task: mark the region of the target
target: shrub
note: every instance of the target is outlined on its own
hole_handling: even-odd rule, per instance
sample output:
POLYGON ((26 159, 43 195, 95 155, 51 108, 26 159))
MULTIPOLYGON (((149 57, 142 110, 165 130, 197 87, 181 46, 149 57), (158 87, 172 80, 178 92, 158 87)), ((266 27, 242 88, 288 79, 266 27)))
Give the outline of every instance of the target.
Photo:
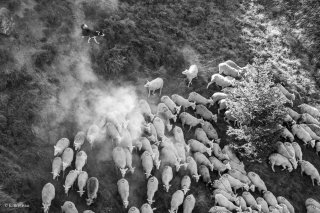
POLYGON ((32 57, 33 57, 34 65, 39 69, 43 69, 45 65, 49 65, 50 66, 53 62, 57 54, 57 50, 53 46, 49 45, 46 45, 42 47, 42 51, 39 52, 34 54, 32 57))

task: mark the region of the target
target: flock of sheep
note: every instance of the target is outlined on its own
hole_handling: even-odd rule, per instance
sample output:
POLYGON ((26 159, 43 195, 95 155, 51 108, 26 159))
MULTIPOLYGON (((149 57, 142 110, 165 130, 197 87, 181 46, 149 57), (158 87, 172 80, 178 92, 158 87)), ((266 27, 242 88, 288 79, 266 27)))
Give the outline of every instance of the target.
MULTIPOLYGON (((253 172, 246 172, 244 165, 236 156, 232 149, 227 145, 220 149, 220 139, 212 124, 217 121, 217 114, 212 113, 206 106, 219 105, 218 114, 222 110, 226 110, 224 114, 225 121, 237 122, 227 108, 226 101, 228 93, 216 92, 208 99, 195 92, 191 92, 187 99, 174 93, 171 97, 162 95, 156 113, 152 113, 151 107, 146 100, 140 100, 138 106, 127 115, 119 116, 115 119, 108 119, 102 127, 95 125, 90 126, 86 134, 82 132, 77 133, 74 140, 74 147, 77 152, 75 162, 75 169, 70 171, 66 177, 64 186, 66 195, 71 186, 78 180, 79 195, 83 195, 85 186, 87 191, 87 205, 91 205, 97 196, 99 185, 98 179, 94 177, 89 178, 87 172, 81 170, 86 163, 87 157, 85 151, 79 151, 86 139, 92 146, 102 131, 106 132, 107 141, 112 142, 113 146, 112 156, 115 166, 119 172, 118 189, 125 209, 129 207, 129 190, 130 184, 125 178, 129 170, 134 175, 135 168, 132 164, 132 153, 135 146, 139 152, 142 166, 147 182, 147 202, 139 208, 131 206, 127 212, 132 213, 151 213, 156 209, 152 207, 154 202, 153 198, 159 187, 159 177, 166 192, 170 191, 170 183, 174 176, 182 169, 186 170, 188 174, 181 178, 180 189, 172 193, 169 212, 176 213, 179 207, 183 206, 183 213, 192 213, 196 203, 196 197, 189 192, 193 181, 197 183, 201 177, 202 181, 213 188, 214 206, 208 211, 212 213, 231 212, 252 212, 295 213, 294 208, 287 199, 281 196, 276 197, 267 188, 264 182, 259 175, 253 172), (194 128, 193 139, 186 141, 183 130, 189 131, 194 128), (256 189, 261 193, 261 197, 254 198, 250 192, 256 189), (210 173, 216 171, 220 178, 216 180, 211 180, 210 173), (155 170, 160 170, 160 177, 153 176, 155 170), (194 113, 194 116, 184 110, 191 108, 194 113), (175 125, 179 118, 183 128, 175 125), (241 190, 242 194, 237 196, 236 192, 241 190), (136 119, 142 121, 137 123, 136 119)), ((311 124, 310 128, 319 128, 318 123, 314 123, 310 116, 316 116, 314 109, 307 105, 301 107, 301 115, 290 109, 286 122, 291 129, 293 136, 287 128, 281 126, 283 136, 290 139, 291 143, 277 142, 277 152, 269 156, 273 171, 275 165, 280 165, 292 172, 292 165, 295 169, 299 161, 304 172, 311 175, 312 183, 316 179, 320 185, 319 174, 312 164, 302 159, 302 153, 299 144, 293 141, 295 135, 304 142, 315 146, 316 135, 305 129, 311 124), (296 124, 294 120, 307 124, 296 124)), ((53 148, 55 157, 52 164, 53 180, 70 166, 75 154, 68 139, 62 137, 53 148)), ((219 74, 214 74, 208 87, 213 83, 225 88, 231 86, 244 70, 230 60, 219 64, 219 74)), ((51 202, 55 196, 55 188, 51 183, 47 183, 42 189, 42 198, 44 213, 48 213, 51 202)), ((160 96, 163 85, 163 79, 157 78, 152 81, 146 83, 145 87, 154 94, 156 90, 160 90, 160 96)), ((188 70, 182 72, 189 80, 188 86, 190 86, 193 79, 197 77, 198 70, 196 65, 192 65, 188 70)), ((310 198, 305 202, 309 213, 320 212, 320 204, 315 200, 310 198)), ((64 213, 77 213, 78 211, 72 201, 66 201, 61 208, 64 213)), ((294 97, 283 86, 279 85, 275 88, 286 98, 292 101, 294 97)), ((320 151, 320 142, 317 142, 317 151, 320 151)), ((84 213, 93 212, 87 209, 84 213)))

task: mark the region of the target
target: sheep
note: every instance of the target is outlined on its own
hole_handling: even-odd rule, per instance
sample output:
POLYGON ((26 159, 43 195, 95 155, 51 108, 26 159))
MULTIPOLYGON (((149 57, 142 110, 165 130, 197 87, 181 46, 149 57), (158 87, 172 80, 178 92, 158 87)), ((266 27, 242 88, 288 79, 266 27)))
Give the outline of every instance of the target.
POLYGON ((206 132, 201 128, 196 128, 194 135, 196 140, 197 140, 208 146, 213 147, 212 143, 214 142, 210 140, 209 139, 207 136, 206 132))
POLYGON ((194 178, 196 182, 198 182, 201 175, 198 174, 197 168, 197 164, 194 159, 190 156, 188 156, 186 161, 188 164, 187 169, 189 172, 191 176, 192 177, 194 178))
POLYGON ((159 103, 157 107, 157 113, 156 115, 158 116, 163 115, 163 116, 165 119, 166 120, 172 119, 175 123, 177 119, 177 115, 174 115, 164 103, 159 103))
POLYGON ((287 199, 281 196, 278 196, 277 199, 278 203, 281 204, 285 204, 290 212, 291 213, 295 213, 294 207, 292 205, 287 199))
POLYGON ((175 156, 177 161, 180 163, 181 160, 180 155, 177 150, 175 144, 174 146, 173 140, 174 139, 165 137, 162 141, 160 145, 161 148, 165 148, 167 149, 162 149, 162 151, 167 150, 168 152, 172 152, 175 156))
POLYGON ((55 198, 55 188, 53 184, 49 183, 48 183, 46 184, 45 184, 42 190, 42 204, 44 212, 44 213, 48 213, 51 205, 52 200, 55 198))
POLYGON ((115 141, 117 145, 119 145, 121 141, 121 137, 119 132, 115 125, 113 123, 109 122, 107 122, 106 125, 106 133, 107 137, 110 137, 113 143, 115 141))
POLYGON ((160 117, 155 117, 153 121, 153 124, 157 133, 157 138, 158 136, 157 140, 159 137, 161 141, 165 136, 165 126, 162 120, 163 119, 158 118, 160 117))
POLYGON ((195 161, 200 165, 204 165, 210 168, 211 171, 213 171, 214 167, 213 165, 205 155, 199 152, 195 152, 193 156, 195 161))
POLYGON ((221 194, 216 194, 215 197, 215 205, 217 205, 217 204, 221 206, 225 207, 229 210, 232 211, 236 210, 237 212, 241 212, 241 208, 237 206, 236 206, 225 197, 221 194))
POLYGON ((232 190, 231 184, 230 183, 228 179, 229 178, 224 177, 226 176, 221 176, 219 179, 219 180, 223 185, 225 187, 226 191, 232 194, 234 194, 232 190))
POLYGON ((190 94, 189 92, 188 101, 191 102, 192 102, 206 106, 208 103, 210 108, 212 105, 213 107, 213 100, 210 98, 208 99, 195 92, 191 92, 190 94))
POLYGON ((320 126, 319 126, 315 124, 307 124, 310 129, 319 136, 320 136, 320 126))
POLYGON ((139 151, 148 151, 152 156, 153 159, 155 156, 154 152, 153 154, 153 150, 152 148, 149 140, 145 137, 141 137, 136 143, 136 147, 137 147, 139 151))
POLYGON ((269 206, 273 206, 278 208, 282 208, 278 205, 278 202, 276 198, 272 192, 270 191, 264 191, 263 193, 263 197, 268 204, 269 206))
POLYGON ((65 138, 63 138, 59 140, 54 147, 54 156, 56 156, 62 154, 67 147, 69 147, 70 143, 69 139, 65 138))
POLYGON ((173 129, 173 133, 175 141, 184 145, 186 152, 189 152, 190 151, 190 147, 186 144, 183 131, 182 130, 179 126, 175 126, 173 129))
POLYGON ((220 143, 220 139, 219 139, 217 131, 216 131, 212 125, 212 124, 207 121, 202 122, 204 123, 200 123, 202 127, 202 128, 205 132, 207 134, 208 138, 212 140, 212 139, 216 141, 218 143, 220 143))
POLYGON ((128 213, 140 213, 140 210, 137 208, 133 206, 134 207, 131 207, 128 211, 128 213))
POLYGON ((189 176, 187 175, 185 175, 181 180, 181 189, 184 193, 186 196, 186 194, 190 189, 191 184, 191 180, 189 176))
POLYGON ((198 169, 199 171, 199 173, 202 178, 203 182, 207 185, 211 183, 210 173, 208 168, 204 165, 200 165, 198 169))
POLYGON ((195 110, 196 104, 193 102, 188 101, 188 100, 181 96, 176 94, 173 94, 172 96, 171 94, 171 98, 174 103, 180 106, 182 106, 183 110, 185 111, 186 108, 190 107, 194 110, 195 110))
POLYGON ((132 166, 132 154, 129 149, 124 148, 124 149, 126 156, 126 165, 131 173, 133 174, 135 169, 136 168, 132 166))
POLYGON ((213 106, 216 102, 221 100, 224 99, 228 98, 229 96, 228 94, 221 92, 217 92, 215 93, 210 97, 213 102, 212 104, 213 106))
POLYGON ((236 205, 241 207, 241 210, 248 210, 250 213, 252 210, 251 208, 247 206, 246 202, 242 196, 238 196, 236 199, 235 203, 236 205))
POLYGON ((226 178, 229 182, 231 186, 234 190, 234 193, 236 193, 236 190, 240 189, 238 188, 245 189, 247 192, 249 189, 249 185, 241 182, 241 181, 235 178, 228 174, 224 174, 222 177, 226 178))
POLYGON ((293 143, 285 142, 284 145, 287 150, 287 151, 291 157, 289 160, 293 166, 294 169, 297 169, 297 165, 298 167, 295 154, 295 150, 292 144, 293 143))
POLYGON ((78 188, 79 190, 77 191, 79 194, 81 198, 84 192, 84 190, 83 190, 86 185, 88 178, 88 173, 85 171, 81 171, 78 176, 78 180, 77 182, 78 188))
POLYGON ((152 150, 154 154, 153 163, 154 161, 154 166, 155 166, 157 170, 159 170, 161 162, 162 161, 158 158, 160 157, 158 146, 154 145, 150 146, 152 147, 152 150))
POLYGON ((126 148, 130 150, 130 152, 132 152, 134 147, 133 144, 133 140, 130 133, 127 128, 123 128, 122 130, 121 137, 121 141, 119 145, 124 148, 126 148))
POLYGON ((76 154, 75 167, 76 171, 78 172, 82 171, 82 169, 87 162, 87 154, 83 151, 81 151, 76 154))
POLYGON ((182 123, 182 127, 183 129, 185 124, 189 126, 189 130, 190 132, 191 128, 197 126, 199 124, 203 124, 204 122, 204 120, 202 119, 198 119, 195 117, 186 112, 182 112, 179 116, 180 119, 182 123))
POLYGON ((282 93, 282 94, 286 96, 286 98, 287 98, 292 101, 296 100, 295 99, 295 94, 293 93, 291 93, 285 88, 280 84, 275 85, 277 86, 282 93))
POLYGON ((319 154, 320 150, 320 142, 318 141, 315 146, 317 155, 319 154))
POLYGON ((311 124, 315 124, 319 126, 320 124, 320 122, 309 114, 307 113, 303 113, 298 121, 300 123, 311 124))
POLYGON ((245 191, 245 192, 242 193, 242 196, 246 202, 248 206, 257 210, 260 212, 262 207, 261 205, 257 203, 257 202, 250 192, 245 191))
POLYGON ((312 130, 307 124, 300 124, 301 127, 305 129, 303 130, 306 130, 309 134, 313 140, 320 140, 320 137, 314 132, 312 130))
POLYGON ((87 131, 87 137, 86 135, 87 140, 89 143, 91 147, 91 149, 92 149, 94 142, 98 139, 100 131, 100 128, 96 125, 94 124, 90 126, 87 131))
POLYGON ((312 198, 307 198, 305 202, 305 206, 313 205, 319 208, 320 208, 320 203, 314 199, 312 198))
POLYGON ((183 213, 192 213, 193 210, 195 206, 196 201, 194 196, 191 194, 187 196, 184 201, 183 206, 183 213))
POLYGON ((238 70, 242 71, 247 67, 239 67, 236 63, 231 60, 226 60, 228 61, 223 62, 230 66, 238 70))
POLYGON ((257 197, 256 200, 257 204, 261 206, 261 212, 264 213, 269 213, 268 202, 267 204, 266 200, 261 197, 257 197))
POLYGON ((154 95, 155 91, 159 89, 160 89, 160 96, 163 88, 164 83, 163 79, 158 77, 158 78, 155 79, 149 82, 148 80, 147 83, 143 86, 147 88, 148 88, 148 97, 150 97, 150 93, 151 91, 153 92, 152 95, 154 95))
POLYGON ((82 212, 85 213, 96 213, 90 210, 86 210, 82 212))
POLYGON ((314 205, 309 205, 305 208, 307 209, 307 213, 319 213, 320 212, 320 208, 314 205))
POLYGON ((229 175, 235 178, 248 185, 252 185, 251 186, 250 188, 254 187, 253 186, 250 179, 249 179, 247 175, 245 175, 239 171, 235 169, 230 169, 228 172, 229 175))
POLYGON ((276 141, 277 152, 288 159, 290 159, 294 157, 295 156, 291 154, 293 153, 289 153, 285 146, 283 142, 278 141, 277 143, 276 141))
POLYGON ((128 169, 127 167, 126 169, 126 154, 123 148, 121 147, 115 147, 112 152, 112 157, 116 167, 120 170, 122 177, 124 177, 128 169))
POLYGON ((270 213, 275 213, 282 213, 282 209, 281 208, 281 212, 279 210, 278 208, 277 210, 277 208, 273 206, 269 206, 269 209, 270 213))
POLYGON ((210 157, 212 152, 211 148, 206 147, 205 145, 198 141, 193 139, 189 139, 191 140, 187 140, 189 141, 187 142, 189 146, 191 151, 194 152, 198 152, 203 153, 207 152, 210 157))
POLYGON ((303 141, 305 145, 308 144, 310 144, 313 148, 315 144, 315 143, 314 139, 313 141, 310 135, 304 128, 297 124, 294 124, 292 127, 292 131, 293 135, 298 137, 299 139, 303 141))
POLYGON ((160 102, 163 102, 171 111, 173 113, 179 114, 180 110, 181 110, 181 106, 177 106, 175 102, 168 96, 162 96, 160 100, 162 101, 160 102))
POLYGON ((212 113, 212 112, 207 109, 204 105, 200 104, 198 105, 196 105, 196 109, 195 114, 196 116, 199 115, 204 119, 210 121, 215 121, 213 122, 217 123, 217 115, 212 113))
POLYGON ((97 197, 97 193, 99 188, 99 182, 97 178, 95 177, 90 177, 87 182, 87 191, 88 199, 87 197, 86 202, 88 206, 92 204, 94 199, 98 198, 97 197))
POLYGON ((65 201, 63 205, 62 207, 61 205, 61 212, 64 213, 78 213, 78 212, 77 208, 76 208, 74 203, 70 201, 65 201))
POLYGON ((179 158, 181 164, 184 165, 184 168, 187 169, 186 156, 185 146, 181 143, 176 143, 174 144, 176 151, 177 149, 177 151, 179 158))
POLYGON ((320 117, 320 111, 318 109, 314 107, 304 103, 304 104, 299 105, 298 108, 299 108, 301 113, 307 113, 315 118, 319 119, 320 117))
POLYGON ((217 206, 215 206, 209 209, 209 213, 231 213, 231 211, 230 211, 225 207, 217 206))
POLYGON ((240 164, 242 163, 238 158, 234 152, 234 151, 229 145, 225 145, 222 150, 222 153, 226 154, 229 157, 226 159, 229 159, 235 162, 236 163, 240 164))
POLYGON ((53 180, 55 180, 59 175, 62 169, 62 161, 61 157, 55 157, 53 161, 52 162, 52 172, 51 172, 53 175, 53 180))
POLYGON ((153 163, 152 154, 150 152, 146 151, 145 150, 141 156, 142 166, 143 168, 147 179, 151 176, 151 172, 153 168, 153 163))
POLYGON ((187 79, 189 80, 188 87, 192 84, 192 80, 195 78, 197 78, 198 73, 198 69, 197 65, 191 65, 189 69, 187 69, 181 73, 184 75, 186 75, 187 79))
POLYGON ((79 131, 74 138, 74 147, 76 151, 80 150, 81 146, 84 144, 85 138, 85 132, 81 131, 79 131))
POLYGON ((215 157, 209 157, 209 160, 213 166, 214 170, 217 170, 219 175, 220 176, 221 176, 221 172, 223 172, 227 170, 227 169, 230 170, 231 170, 231 167, 229 163, 225 164, 220 161, 220 160, 215 157))
POLYGON ((162 177, 163 187, 165 188, 166 192, 168 192, 170 187, 171 187, 170 182, 171 181, 173 177, 173 174, 172 167, 167 165, 165 166, 164 166, 161 176, 162 177))
POLYGON ((247 176, 248 176, 252 183, 259 191, 259 192, 264 191, 268 191, 266 186, 264 182, 260 177, 259 175, 254 172, 248 172, 247 176))
POLYGON ((73 149, 72 149, 68 147, 69 148, 67 148, 63 151, 62 158, 62 168, 63 174, 67 167, 71 166, 72 160, 73 162, 74 153, 73 149))
POLYGON ((223 74, 227 76, 230 76, 235 78, 240 77, 240 70, 237 69, 231 66, 224 62, 218 65, 219 70, 219 74, 223 74))
POLYGON ((245 175, 247 174, 244 168, 244 165, 242 161, 240 164, 239 164, 231 160, 224 160, 223 163, 229 163, 232 169, 238 170, 240 172, 245 175))
POLYGON ((223 185, 222 185, 221 181, 217 180, 214 181, 217 187, 220 187, 221 185, 221 188, 218 188, 213 190, 211 198, 214 198, 216 194, 220 194, 227 198, 228 200, 232 202, 236 202, 237 200, 237 199, 236 195, 230 193, 226 191, 223 185))
POLYGON ((178 212, 179 205, 180 206, 183 202, 184 198, 184 194, 182 190, 177 190, 177 191, 173 193, 171 200, 170 206, 171 206, 169 210, 170 213, 174 213, 178 212))
POLYGON ((316 180, 318 185, 320 185, 320 176, 318 171, 314 166, 314 165, 309 162, 305 160, 301 160, 303 161, 299 161, 299 163, 301 166, 301 175, 303 175, 303 173, 307 173, 305 174, 310 175, 312 181, 313 187, 314 185, 314 180, 316 180))
POLYGON ((124 208, 127 208, 129 203, 128 201, 129 193, 129 184, 127 180, 123 178, 117 181, 118 193, 120 194, 121 200, 122 198, 124 208))
POLYGON ((78 171, 74 170, 70 170, 67 176, 66 175, 65 184, 63 186, 65 190, 65 194, 68 195, 68 192, 69 190, 73 185, 78 176, 79 172, 78 174, 78 171))
POLYGON ((171 166, 176 167, 176 171, 178 172, 180 168, 180 160, 181 160, 177 151, 173 143, 169 141, 170 142, 163 142, 160 144, 167 144, 161 150, 161 156, 160 154, 161 159, 161 163, 164 165, 168 164, 171 166))
POLYGON ((140 111, 143 116, 151 121, 153 121, 154 117, 153 113, 152 112, 149 104, 146 100, 142 99, 140 99, 138 103, 138 106, 140 111))
POLYGON ((220 114, 220 111, 226 109, 227 109, 227 100, 226 99, 222 99, 218 101, 219 108, 218 109, 218 114, 220 114))
POLYGON ((290 103, 291 107, 293 107, 293 101, 287 98, 283 93, 279 87, 275 85, 276 86, 271 87, 271 91, 273 92, 274 97, 277 97, 279 101, 284 101, 286 103, 290 103))
POLYGON ((302 154, 303 156, 302 151, 300 146, 297 142, 293 142, 292 145, 294 149, 295 153, 295 156, 298 161, 301 160, 302 160, 302 154))
POLYGON ((223 153, 221 149, 219 144, 215 143, 212 143, 212 150, 215 156, 220 160, 229 160, 229 156, 228 155, 223 153))
POLYGON ((226 87, 233 86, 234 84, 234 80, 230 80, 227 78, 219 74, 213 74, 211 77, 211 81, 208 83, 207 88, 208 89, 211 84, 216 83, 216 85, 221 87, 222 89, 226 87))
MULTIPOLYGON (((148 140, 149 140, 154 143, 159 144, 157 131, 153 123, 148 123, 147 126, 148 126, 150 130, 151 131, 147 133, 150 135, 147 136, 148 140)), ((157 125, 160 125, 156 128, 158 128, 158 131, 162 133, 162 131, 164 132, 164 125, 162 121, 161 123, 162 120, 160 119, 161 121, 157 121, 156 123, 159 122, 157 125), (162 129, 163 127, 163 130, 162 129)), ((164 135, 164 134, 163 132, 162 138, 164 135)))
POLYGON ((301 114, 298 113, 290 108, 287 107, 285 108, 291 118, 293 118, 295 121, 296 122, 300 119, 301 115, 301 114))
POLYGON ((281 128, 280 131, 280 136, 284 138, 284 139, 288 139, 291 143, 292 142, 294 141, 294 137, 292 133, 286 128, 281 126, 281 125, 278 126, 281 128))
POLYGON ((156 208, 153 208, 149 205, 151 204, 146 203, 142 205, 140 209, 141 211, 141 213, 153 213, 154 210, 156 210, 156 208))

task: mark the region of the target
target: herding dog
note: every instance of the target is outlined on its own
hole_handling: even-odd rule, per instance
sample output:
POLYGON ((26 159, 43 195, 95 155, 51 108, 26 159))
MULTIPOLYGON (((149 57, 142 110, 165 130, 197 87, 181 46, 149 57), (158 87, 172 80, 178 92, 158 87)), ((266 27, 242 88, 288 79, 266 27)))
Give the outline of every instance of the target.
POLYGON ((90 43, 90 40, 93 39, 94 39, 94 40, 98 45, 99 43, 98 41, 97 43, 96 37, 98 36, 102 36, 102 37, 106 35, 101 31, 94 31, 88 28, 89 27, 85 24, 82 24, 81 27, 82 31, 82 35, 83 39, 85 37, 89 37, 88 39, 88 43, 90 43))

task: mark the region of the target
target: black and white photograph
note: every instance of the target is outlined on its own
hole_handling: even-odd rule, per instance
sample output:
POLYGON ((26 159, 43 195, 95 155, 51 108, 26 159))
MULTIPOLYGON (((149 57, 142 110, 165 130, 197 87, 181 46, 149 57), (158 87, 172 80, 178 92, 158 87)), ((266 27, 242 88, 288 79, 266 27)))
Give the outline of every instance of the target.
POLYGON ((0 213, 250 213, 320 213, 320 0, 0 0, 0 213))

